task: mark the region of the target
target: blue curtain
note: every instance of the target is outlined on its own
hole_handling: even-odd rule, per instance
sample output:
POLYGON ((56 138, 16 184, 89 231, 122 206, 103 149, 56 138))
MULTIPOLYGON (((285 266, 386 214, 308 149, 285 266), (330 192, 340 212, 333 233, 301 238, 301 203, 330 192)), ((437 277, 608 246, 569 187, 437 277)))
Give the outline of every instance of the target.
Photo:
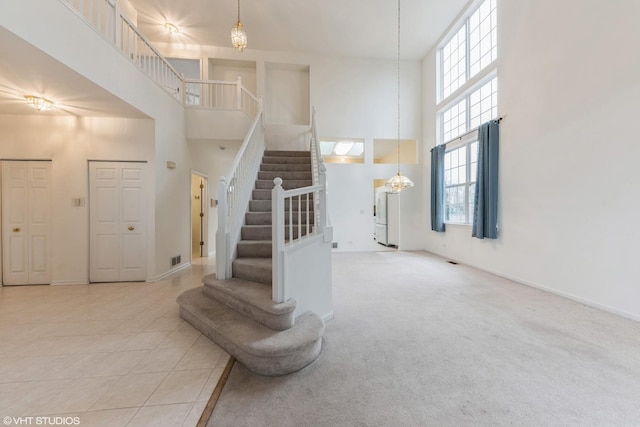
POLYGON ((431 151, 431 227, 433 231, 441 232, 445 232, 444 213, 444 160, 446 147, 443 145, 435 146, 431 151))
POLYGON ((473 219, 472 236, 481 239, 487 238, 494 239, 498 237, 497 227, 498 219, 498 170, 499 148, 499 125, 497 119, 483 124, 479 127, 478 152, 478 162, 475 195, 475 206, 473 219))

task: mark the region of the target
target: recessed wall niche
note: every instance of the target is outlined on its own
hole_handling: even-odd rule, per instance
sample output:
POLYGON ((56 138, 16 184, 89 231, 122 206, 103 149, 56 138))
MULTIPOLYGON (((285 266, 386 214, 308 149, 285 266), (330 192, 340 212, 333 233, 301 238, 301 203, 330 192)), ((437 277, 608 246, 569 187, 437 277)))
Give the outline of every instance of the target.
POLYGON ((267 123, 281 125, 310 125, 310 67, 306 65, 275 63, 265 63, 265 119, 267 123))
POLYGON ((243 86, 256 97, 257 95, 256 61, 233 60, 214 58, 210 58, 208 62, 208 80, 229 81, 236 81, 239 75, 241 77, 243 86))
MULTIPOLYGON (((373 150, 374 163, 377 164, 398 163, 398 143, 397 139, 374 139, 373 150)), ((400 164, 417 164, 417 144, 415 140, 400 140, 400 164)))

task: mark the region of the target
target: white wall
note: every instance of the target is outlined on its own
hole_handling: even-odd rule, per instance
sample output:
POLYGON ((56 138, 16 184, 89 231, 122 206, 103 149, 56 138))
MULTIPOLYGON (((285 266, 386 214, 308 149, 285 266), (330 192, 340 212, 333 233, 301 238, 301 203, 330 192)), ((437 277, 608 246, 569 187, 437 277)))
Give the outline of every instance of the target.
POLYGON ((53 219, 53 282, 61 284, 72 283, 88 283, 89 245, 88 160, 136 160, 149 162, 149 171, 153 170, 154 125, 152 119, 89 118, 78 118, 62 116, 49 116, 45 114, 34 116, 0 115, 0 159, 52 159, 53 219), (84 198, 84 206, 74 207, 71 202, 73 198, 84 198))
MULTIPOLYGON (((501 124, 500 161, 500 239, 482 241, 471 238, 471 227, 448 225, 445 233, 427 232, 427 250, 640 320, 640 264, 636 261, 640 229, 637 219, 640 203, 638 196, 640 145, 637 141, 637 115, 640 110, 640 57, 636 53, 640 47, 636 26, 640 16, 640 3, 618 0, 603 3, 578 1, 526 0, 515 2, 498 0, 499 37, 498 52, 499 112, 507 117, 501 124)), ((423 61, 425 156, 435 143, 435 53, 431 52, 423 61)), ((428 188, 429 162, 425 162, 426 189, 428 188)))
POLYGON ((190 254, 190 158, 186 142, 184 108, 115 48, 104 40, 102 36, 92 30, 61 2, 42 2, 34 0, 25 0, 4 5, 0 24, 60 62, 126 102, 154 120, 153 136, 155 144, 153 171, 155 178, 150 186, 151 198, 154 204, 155 216, 150 219, 150 239, 148 267, 149 280, 154 280, 170 270, 171 256, 190 254), (178 167, 170 170, 166 167, 166 161, 174 161, 178 167), (87 60, 87 52, 91 52, 91 56, 97 60, 87 60))

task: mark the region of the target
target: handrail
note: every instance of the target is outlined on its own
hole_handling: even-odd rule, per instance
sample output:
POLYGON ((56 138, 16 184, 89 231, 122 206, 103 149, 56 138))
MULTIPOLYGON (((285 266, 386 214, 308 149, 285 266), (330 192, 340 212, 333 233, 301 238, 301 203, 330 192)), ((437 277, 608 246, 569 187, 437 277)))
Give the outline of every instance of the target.
POLYGON ((115 43, 126 56, 176 99, 182 102, 182 88, 184 84, 182 76, 172 66, 126 16, 120 14, 120 31, 116 33, 116 38, 115 43), (145 48, 151 52, 144 52, 145 48), (138 40, 142 43, 141 47, 138 40))
POLYGON ((240 236, 241 227, 244 221, 244 212, 246 212, 255 180, 264 151, 264 130, 262 126, 262 105, 259 101, 258 112, 231 167, 229 175, 220 177, 218 185, 218 228, 216 234, 216 258, 217 278, 221 280, 232 278, 232 262, 236 254, 236 246, 240 236))

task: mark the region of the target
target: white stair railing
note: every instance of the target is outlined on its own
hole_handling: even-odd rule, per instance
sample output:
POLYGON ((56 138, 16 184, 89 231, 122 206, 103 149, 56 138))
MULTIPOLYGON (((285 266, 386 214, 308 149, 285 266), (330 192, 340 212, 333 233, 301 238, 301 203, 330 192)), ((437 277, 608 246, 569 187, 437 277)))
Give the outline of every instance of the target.
POLYGON ((295 247, 316 242, 322 242, 326 243, 325 228, 329 225, 327 216, 326 179, 326 171, 320 151, 314 108, 312 117, 311 136, 311 150, 313 186, 289 190, 284 190, 282 186, 282 178, 274 178, 274 187, 272 191, 272 300, 278 303, 286 301, 291 297, 290 293, 291 289, 286 280, 284 260, 285 256, 285 250, 295 250, 295 247), (285 240, 286 229, 290 239, 285 240))
POLYGON ((240 238, 241 229, 251 196, 265 147, 264 136, 264 129, 262 125, 262 103, 258 101, 258 110, 257 115, 247 134, 230 170, 229 175, 220 178, 218 184, 218 228, 216 234, 216 258, 217 278, 221 280, 232 278, 232 262, 236 258, 237 244, 240 238))
POLYGON ((182 77, 125 16, 120 14, 118 24, 116 31, 116 38, 115 42, 127 58, 137 65, 144 72, 175 98, 182 102, 182 90, 183 84, 182 77))
POLYGON ((97 30, 107 40, 120 49, 123 54, 172 96, 182 103, 183 81, 181 76, 145 37, 128 18, 121 13, 117 0, 60 0, 78 15, 90 26, 97 30))
POLYGON ((256 116, 259 106, 259 100, 243 86, 241 77, 238 77, 236 81, 221 81, 203 80, 185 79, 185 106, 190 107, 208 108, 222 110, 239 110, 245 112, 248 116, 252 118, 256 116))
POLYGON ((242 85, 241 76, 235 81, 215 81, 184 79, 158 51, 126 16, 121 13, 117 0, 60 0, 89 25, 99 32, 104 38, 120 49, 123 54, 172 96, 188 107, 208 108, 212 109, 242 111, 252 118, 256 117, 260 108, 259 99, 242 85))

